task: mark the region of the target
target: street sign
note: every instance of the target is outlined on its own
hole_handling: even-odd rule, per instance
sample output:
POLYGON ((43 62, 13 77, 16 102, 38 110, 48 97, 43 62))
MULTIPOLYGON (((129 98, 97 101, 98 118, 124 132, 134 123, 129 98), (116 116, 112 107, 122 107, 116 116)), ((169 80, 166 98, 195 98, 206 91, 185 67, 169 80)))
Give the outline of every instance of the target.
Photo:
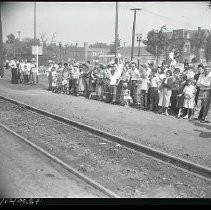
POLYGON ((38 55, 42 55, 43 54, 42 50, 42 46, 37 46, 32 46, 32 55, 37 55, 37 47, 38 47, 38 55))

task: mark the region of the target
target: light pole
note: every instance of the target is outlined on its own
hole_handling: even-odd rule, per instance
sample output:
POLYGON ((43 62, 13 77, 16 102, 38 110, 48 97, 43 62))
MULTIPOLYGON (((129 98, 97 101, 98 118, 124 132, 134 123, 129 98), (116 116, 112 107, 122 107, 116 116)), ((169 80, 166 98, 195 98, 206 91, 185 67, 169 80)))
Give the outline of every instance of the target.
POLYGON ((133 60, 134 55, 133 57, 134 53, 134 46, 135 32, 136 18, 136 11, 142 10, 139 8, 132 8, 134 9, 129 9, 133 11, 134 11, 134 18, 133 23, 132 38, 132 43, 131 56, 131 60, 133 60))
POLYGON ((34 43, 36 40, 36 2, 34 2, 34 43))
POLYGON ((142 40, 142 33, 137 33, 136 37, 137 35, 137 41, 139 45, 138 50, 138 70, 140 66, 140 44, 142 40))
POLYGON ((119 42, 118 37, 118 2, 116 2, 116 8, 115 23, 115 63, 118 64, 118 40, 119 42))

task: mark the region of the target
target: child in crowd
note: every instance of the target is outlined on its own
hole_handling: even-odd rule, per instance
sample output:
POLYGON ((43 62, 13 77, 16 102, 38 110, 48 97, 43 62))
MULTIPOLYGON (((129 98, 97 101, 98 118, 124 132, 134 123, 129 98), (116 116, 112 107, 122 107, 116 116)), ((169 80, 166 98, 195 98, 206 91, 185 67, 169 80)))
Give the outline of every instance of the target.
POLYGON ((187 79, 186 84, 187 82, 187 84, 184 89, 183 91, 184 95, 184 103, 183 107, 187 109, 187 114, 182 118, 187 119, 189 118, 191 120, 193 117, 193 110, 195 103, 194 99, 195 99, 196 88, 193 83, 194 83, 193 79, 187 79))
POLYGON ((57 75, 56 68, 54 67, 52 67, 52 92, 55 93, 57 92, 57 75))
POLYGON ((149 83, 150 83, 147 72, 144 70, 141 75, 140 81, 141 85, 140 83, 141 97, 141 106, 143 110, 147 110, 148 101, 147 98, 148 100, 148 95, 149 83))
POLYGON ((67 94, 68 93, 68 89, 69 77, 70 77, 68 69, 66 69, 68 70, 64 69, 62 77, 62 92, 63 94, 67 94))
POLYGON ((127 83, 123 83, 123 104, 126 108, 127 107, 132 104, 133 104, 133 102, 132 98, 130 94, 130 89, 129 91, 127 83))
POLYGON ((184 101, 184 95, 183 91, 185 86, 186 86, 187 75, 183 74, 184 75, 181 75, 179 79, 179 83, 178 86, 179 84, 177 95, 178 93, 177 98, 177 100, 176 107, 179 108, 178 114, 177 116, 178 120, 182 114, 184 101))

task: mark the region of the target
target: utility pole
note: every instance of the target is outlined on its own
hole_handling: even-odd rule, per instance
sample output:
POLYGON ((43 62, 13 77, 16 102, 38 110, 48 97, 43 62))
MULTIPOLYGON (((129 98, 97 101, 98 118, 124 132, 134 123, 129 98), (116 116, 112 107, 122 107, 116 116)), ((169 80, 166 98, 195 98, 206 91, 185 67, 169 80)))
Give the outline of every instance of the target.
POLYGON ((1 13, 1 2, 0 5, 0 76, 1 78, 4 76, 4 72, 3 57, 3 47, 2 32, 2 28, 1 13))
POLYGON ((115 63, 118 64, 118 40, 119 42, 118 37, 118 2, 116 2, 116 8, 115 23, 115 63))
POLYGON ((36 2, 34 2, 34 43, 36 40, 36 2))
POLYGON ((139 43, 138 52, 138 70, 140 67, 140 44, 142 40, 142 35, 143 34, 139 33, 137 35, 137 42, 139 43))
POLYGON ((133 11, 134 11, 134 18, 133 23, 132 38, 132 43, 131 56, 131 60, 133 60, 134 54, 134 46, 135 32, 136 18, 136 11, 142 10, 139 8, 132 8, 134 9, 129 9, 133 11))

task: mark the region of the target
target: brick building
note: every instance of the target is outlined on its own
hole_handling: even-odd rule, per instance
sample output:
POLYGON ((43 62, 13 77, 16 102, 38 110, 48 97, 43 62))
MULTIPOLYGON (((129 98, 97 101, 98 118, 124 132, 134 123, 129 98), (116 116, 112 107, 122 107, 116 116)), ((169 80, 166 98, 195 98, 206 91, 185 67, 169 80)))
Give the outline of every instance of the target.
POLYGON ((192 30, 180 29, 174 30, 171 32, 165 32, 167 35, 170 42, 170 46, 174 45, 179 48, 179 44, 180 42, 183 46, 181 52, 179 61, 182 62, 186 59, 188 62, 192 62, 193 60, 193 59, 197 62, 203 63, 206 62, 205 51, 205 49, 204 48, 200 48, 197 52, 194 48, 193 42, 194 38, 194 36, 200 33, 204 33, 206 38, 209 34, 209 30, 207 29, 201 29, 201 27, 198 27, 198 30, 192 30))

